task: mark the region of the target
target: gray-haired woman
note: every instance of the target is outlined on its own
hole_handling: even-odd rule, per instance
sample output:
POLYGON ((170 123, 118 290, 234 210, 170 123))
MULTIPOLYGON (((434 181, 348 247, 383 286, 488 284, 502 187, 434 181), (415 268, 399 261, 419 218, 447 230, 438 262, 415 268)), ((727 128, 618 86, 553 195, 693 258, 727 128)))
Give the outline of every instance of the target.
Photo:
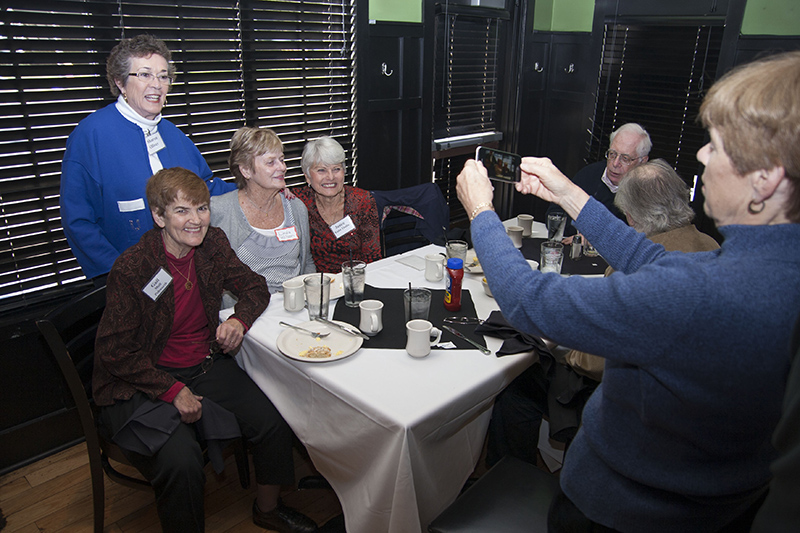
POLYGON ((119 254, 136 243, 153 225, 145 190, 146 181, 161 168, 181 167, 192 171, 205 181, 212 195, 232 190, 234 186, 214 177, 211 170, 195 145, 173 124, 161 115, 169 91, 175 79, 175 68, 171 61, 171 53, 163 40, 144 34, 120 41, 112 50, 106 65, 107 77, 112 95, 117 97, 116 101, 96 111, 81 121, 68 138, 62 165, 60 204, 62 222, 67 240, 85 275, 101 285, 119 254))

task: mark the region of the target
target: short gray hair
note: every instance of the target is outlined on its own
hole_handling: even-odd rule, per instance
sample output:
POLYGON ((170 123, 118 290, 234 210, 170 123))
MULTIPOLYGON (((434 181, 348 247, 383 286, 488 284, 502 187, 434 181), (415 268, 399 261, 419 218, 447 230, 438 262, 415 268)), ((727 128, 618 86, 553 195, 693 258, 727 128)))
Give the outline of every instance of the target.
POLYGON ((649 236, 686 226, 692 222, 695 214, 689 203, 689 191, 686 184, 672 167, 664 159, 657 159, 636 167, 628 172, 620 182, 614 201, 615 205, 630 218, 633 228, 649 236))
POLYGON ((648 133, 642 126, 637 123, 626 123, 621 126, 610 134, 609 143, 611 144, 618 133, 624 131, 636 134, 641 137, 639 144, 637 145, 636 152, 637 157, 643 157, 648 155, 652 147, 652 142, 648 133))
POLYGON ((320 164, 327 165, 344 164, 345 160, 345 152, 341 145, 336 140, 329 136, 323 136, 307 142, 302 153, 301 167, 304 174, 308 176, 308 171, 312 166, 320 164))

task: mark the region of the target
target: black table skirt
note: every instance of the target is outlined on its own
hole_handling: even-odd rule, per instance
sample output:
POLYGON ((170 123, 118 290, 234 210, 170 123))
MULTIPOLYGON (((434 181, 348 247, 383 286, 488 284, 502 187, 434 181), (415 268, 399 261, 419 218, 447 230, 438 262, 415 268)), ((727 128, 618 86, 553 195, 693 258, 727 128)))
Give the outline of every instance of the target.
MULTIPOLYGON (((600 256, 588 257, 583 255, 577 260, 570 259, 570 246, 564 246, 564 258, 562 266, 562 274, 579 275, 591 275, 596 274, 603 275, 609 264, 600 256)), ((541 238, 524 238, 521 252, 526 259, 533 260, 540 262, 540 245, 547 239, 541 238)))
MULTIPOLYGON (((363 348, 372 348, 405 349, 406 337, 403 295, 404 289, 385 289, 366 285, 365 290, 365 299, 376 299, 384 303, 382 318, 383 330, 368 340, 364 340, 363 348)), ((460 349, 475 349, 473 346, 442 328, 444 318, 452 316, 464 316, 473 317, 477 316, 469 290, 462 291, 462 306, 460 311, 454 312, 446 310, 443 304, 444 290, 431 289, 432 297, 428 320, 436 327, 443 330, 441 342, 452 341, 460 349)), ((333 315, 333 319, 342 321, 358 327, 360 320, 360 309, 345 306, 344 298, 340 298, 337 302, 333 315)), ((468 337, 484 345, 485 341, 481 335, 474 333, 475 325, 447 324, 468 337)))

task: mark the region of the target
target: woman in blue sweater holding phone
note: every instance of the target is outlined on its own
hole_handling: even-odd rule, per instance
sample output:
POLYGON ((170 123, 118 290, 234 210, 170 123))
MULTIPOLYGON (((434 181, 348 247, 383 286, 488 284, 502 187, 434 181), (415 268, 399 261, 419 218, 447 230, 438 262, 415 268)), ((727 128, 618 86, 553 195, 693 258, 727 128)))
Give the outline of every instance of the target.
POLYGON ((551 531, 566 531, 566 523, 583 525, 570 531, 694 532, 747 531, 772 477, 768 466, 777 454, 769 441, 781 414, 781 404, 789 367, 792 328, 800 307, 800 94, 800 51, 763 59, 731 71, 709 90, 699 114, 711 140, 696 154, 705 167, 702 179, 706 211, 725 239, 719 250, 695 253, 668 252, 612 215, 545 159, 524 158, 518 191, 560 204, 617 273, 607 278, 591 279, 533 272, 510 242, 498 217, 491 211, 492 189, 483 166, 469 160, 458 179, 458 195, 470 216, 473 243, 493 293, 505 317, 518 329, 607 358, 603 380, 585 407, 582 426, 568 450, 560 480, 563 494, 555 499, 549 516, 551 531))

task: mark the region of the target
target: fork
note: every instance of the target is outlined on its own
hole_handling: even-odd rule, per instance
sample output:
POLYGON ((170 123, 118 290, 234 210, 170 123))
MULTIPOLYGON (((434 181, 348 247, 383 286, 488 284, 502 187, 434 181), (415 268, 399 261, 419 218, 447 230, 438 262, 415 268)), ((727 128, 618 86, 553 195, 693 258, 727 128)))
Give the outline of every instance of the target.
POLYGON ((307 333, 317 338, 327 337, 330 333, 330 331, 323 332, 313 331, 284 322, 280 320, 279 324, 299 331, 307 333))

